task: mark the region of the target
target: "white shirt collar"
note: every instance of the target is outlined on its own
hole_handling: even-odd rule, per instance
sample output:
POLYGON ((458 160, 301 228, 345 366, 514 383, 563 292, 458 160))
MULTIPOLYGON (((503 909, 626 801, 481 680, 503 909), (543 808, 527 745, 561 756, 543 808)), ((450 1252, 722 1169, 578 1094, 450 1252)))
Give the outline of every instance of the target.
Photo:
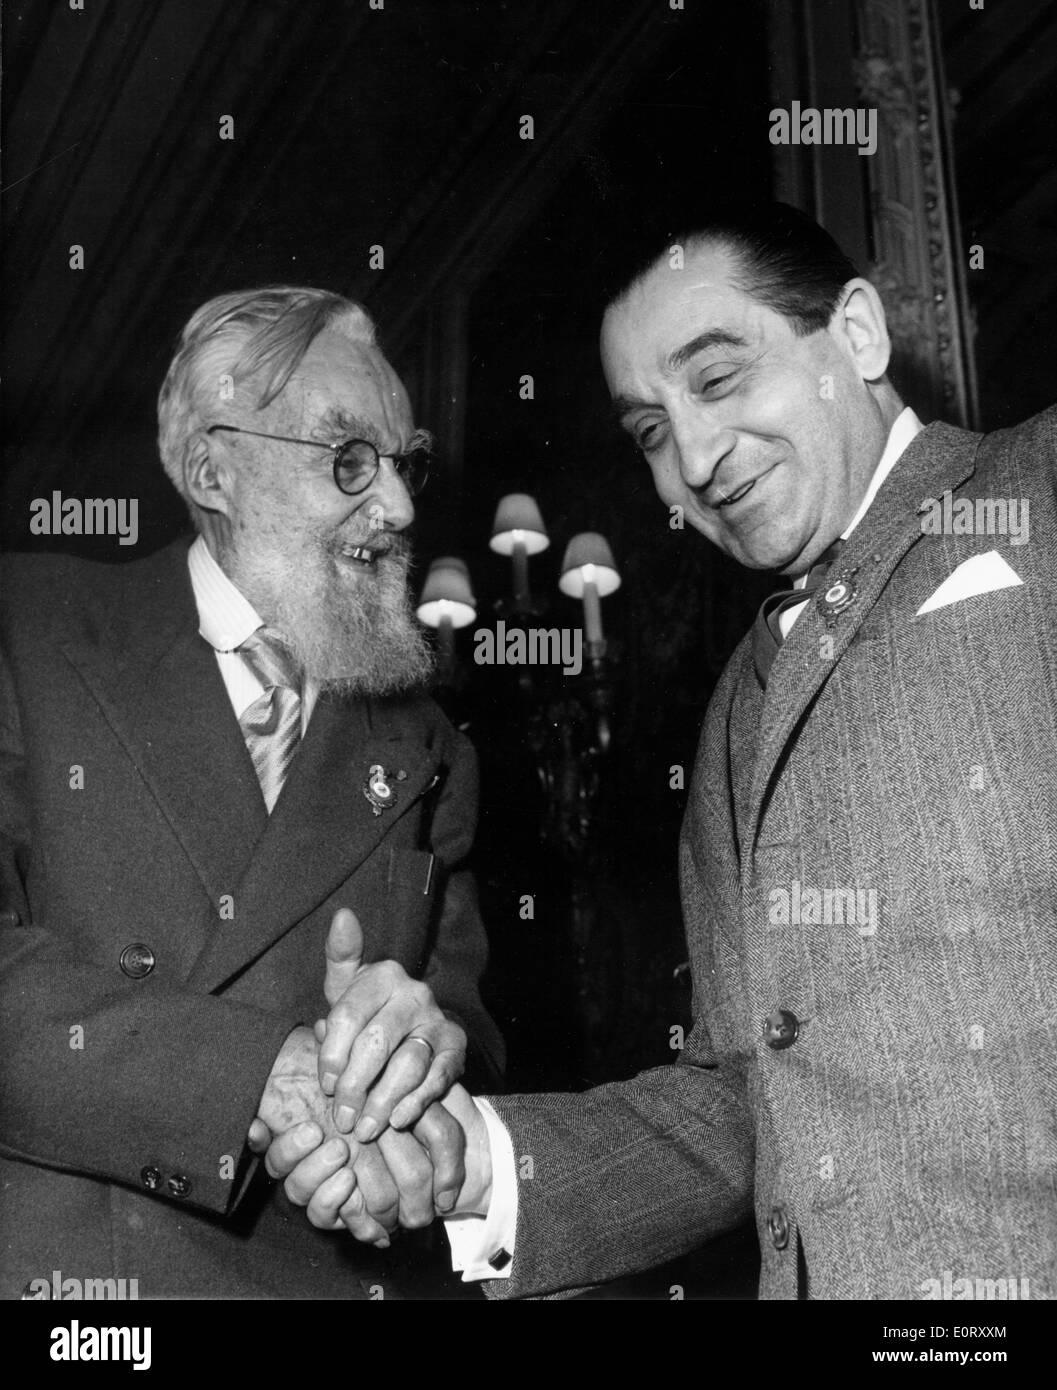
POLYGON ((203 537, 199 535, 191 546, 188 555, 188 567, 199 619, 199 633, 219 652, 233 651, 249 638, 262 624, 262 620, 250 603, 224 572, 211 553, 203 537))
MULTIPOLYGON (((188 568, 198 614, 200 634, 215 650, 217 664, 235 714, 240 717, 262 692, 263 687, 236 649, 264 624, 254 607, 224 572, 211 553, 202 536, 198 536, 188 551, 188 568)), ((301 692, 302 735, 307 728, 319 695, 319 683, 311 676, 304 681, 301 692)))
POLYGON ((855 529, 870 506, 883 483, 915 436, 925 427, 911 408, 906 407, 893 423, 883 453, 864 496, 852 520, 842 535, 842 539, 847 539, 855 529))

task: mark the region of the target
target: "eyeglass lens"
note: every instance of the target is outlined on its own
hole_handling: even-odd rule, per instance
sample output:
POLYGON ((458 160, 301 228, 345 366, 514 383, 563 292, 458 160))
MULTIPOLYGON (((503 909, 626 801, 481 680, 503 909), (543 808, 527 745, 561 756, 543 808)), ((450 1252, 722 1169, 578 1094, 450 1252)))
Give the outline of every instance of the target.
MULTIPOLYGON (((354 440, 343 445, 335 454, 335 477, 340 489, 351 495, 364 491, 373 481, 379 466, 379 456, 374 446, 367 442, 354 440)), ((419 448, 413 450, 395 460, 395 465, 409 492, 413 495, 420 491, 428 478, 430 463, 429 450, 419 448)))

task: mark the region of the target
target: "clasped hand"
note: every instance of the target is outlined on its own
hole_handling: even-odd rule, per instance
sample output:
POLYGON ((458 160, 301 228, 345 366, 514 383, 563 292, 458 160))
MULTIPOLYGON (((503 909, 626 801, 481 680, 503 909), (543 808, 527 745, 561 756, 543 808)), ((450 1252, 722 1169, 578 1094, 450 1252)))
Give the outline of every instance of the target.
POLYGON ((440 1102, 463 1072, 466 1044, 464 1030, 443 1015, 426 983, 411 979, 396 961, 363 965, 363 934, 354 912, 341 908, 335 915, 326 941, 324 993, 331 1012, 312 1029, 298 1028, 290 1036, 276 1061, 248 1137, 253 1152, 264 1155, 269 1175, 283 1178, 289 1200, 306 1207, 309 1222, 322 1229, 348 1228, 358 1239, 385 1247, 395 1226, 420 1227, 453 1208, 463 1185, 466 1138, 462 1124, 440 1102))

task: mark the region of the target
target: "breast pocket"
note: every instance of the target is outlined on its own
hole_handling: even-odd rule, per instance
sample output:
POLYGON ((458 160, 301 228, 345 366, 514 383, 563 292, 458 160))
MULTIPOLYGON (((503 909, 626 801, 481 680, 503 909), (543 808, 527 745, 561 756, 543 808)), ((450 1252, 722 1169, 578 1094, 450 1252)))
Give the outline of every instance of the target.
POLYGON ((419 895, 432 902, 437 870, 436 857, 430 851, 393 848, 390 853, 388 880, 387 887, 390 893, 399 891, 419 895))
POLYGON ((392 939, 390 949, 394 957, 400 960, 411 973, 420 973, 428 954, 434 908, 437 900, 440 865, 430 851, 393 848, 390 853, 386 890, 386 915, 392 939))

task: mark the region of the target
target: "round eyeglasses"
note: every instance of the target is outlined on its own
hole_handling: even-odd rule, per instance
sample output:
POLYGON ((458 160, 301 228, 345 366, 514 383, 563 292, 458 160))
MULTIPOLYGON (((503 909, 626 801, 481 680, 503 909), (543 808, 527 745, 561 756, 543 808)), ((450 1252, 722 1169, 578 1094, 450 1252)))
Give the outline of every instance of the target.
POLYGON ((327 450, 333 453, 333 475, 336 486, 347 495, 353 496, 363 493, 372 485, 379 471, 382 457, 389 458, 409 493, 414 496, 420 493, 428 480, 432 464, 432 453, 426 446, 414 448, 399 456, 381 455, 375 446, 367 440, 351 439, 338 444, 328 444, 318 441, 271 434, 228 425, 218 424, 207 428, 205 433, 224 432, 240 433, 281 442, 287 442, 327 450))

